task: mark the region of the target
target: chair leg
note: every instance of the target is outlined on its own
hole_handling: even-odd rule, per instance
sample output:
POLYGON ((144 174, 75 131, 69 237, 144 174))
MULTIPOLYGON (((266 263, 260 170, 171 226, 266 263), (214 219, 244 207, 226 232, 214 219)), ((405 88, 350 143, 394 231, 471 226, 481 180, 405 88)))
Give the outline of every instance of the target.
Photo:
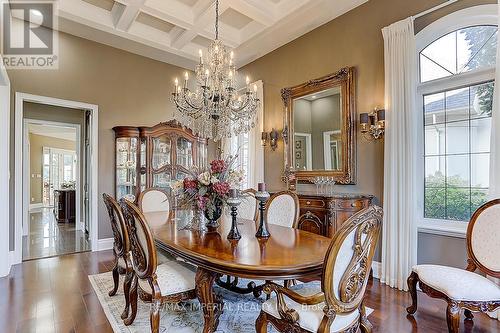
POLYGON ((116 262, 114 269, 113 267, 112 273, 114 285, 113 289, 107 294, 110 296, 114 296, 116 293, 118 289, 119 281, 119 270, 118 265, 116 262))
POLYGON ((447 309, 447 314, 446 314, 449 333, 458 333, 459 331, 460 317, 460 309, 457 305, 453 303, 449 303, 447 309))
POLYGON ((473 314, 470 310, 466 309, 465 308, 464 314, 466 318, 465 320, 473 320, 474 316, 473 314))
POLYGON ((268 325, 267 315, 265 312, 261 311, 260 314, 257 319, 255 325, 256 333, 267 333, 267 329, 268 325))
POLYGON ((409 289, 410 294, 412 298, 412 305, 410 306, 406 309, 409 314, 414 314, 417 310, 417 284, 419 280, 418 275, 414 272, 413 271, 409 277, 408 276, 407 282, 409 289))
POLYGON ((137 313, 138 291, 137 292, 138 285, 138 280, 137 276, 134 276, 132 282, 130 291, 129 295, 130 299, 131 312, 129 317, 124 320, 124 324, 127 326, 131 325, 134 321, 137 313))
POLYGON ((130 307, 130 293, 131 285, 133 277, 134 272, 128 272, 125 277, 124 285, 123 290, 124 288, 125 302, 125 307, 123 313, 121 314, 121 318, 125 320, 128 316, 130 307))
POLYGON ((361 312, 360 323, 360 331, 363 333, 372 333, 373 329, 373 327, 371 323, 368 319, 366 315, 366 309, 364 303, 362 303, 360 308, 361 312))
POLYGON ((156 298, 152 300, 150 312, 150 318, 151 332, 154 333, 158 333, 159 331, 160 318, 159 313, 161 302, 162 301, 156 298))

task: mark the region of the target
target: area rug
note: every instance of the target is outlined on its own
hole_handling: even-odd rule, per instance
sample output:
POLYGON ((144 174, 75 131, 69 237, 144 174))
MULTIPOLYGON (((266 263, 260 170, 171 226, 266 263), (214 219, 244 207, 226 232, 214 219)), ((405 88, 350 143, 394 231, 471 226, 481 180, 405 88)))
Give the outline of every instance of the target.
MULTIPOLYGON (((150 324, 149 319, 150 305, 139 300, 137 316, 133 324, 126 327, 120 317, 125 304, 122 287, 118 289, 117 295, 111 297, 107 294, 113 287, 111 272, 88 276, 95 291, 108 320, 115 333, 145 333, 150 332, 150 324)), ((255 321, 258 316, 265 297, 261 296, 258 300, 251 295, 240 295, 215 286, 215 292, 224 298, 224 311, 220 318, 217 333, 248 333, 255 332, 255 321)), ((197 300, 193 300, 178 306, 167 306, 162 308, 160 319, 160 332, 193 333, 203 332, 203 316, 197 300)), ((240 280, 241 285, 245 285, 250 281, 240 280)), ((268 332, 277 333, 270 325, 268 332)), ((373 309, 367 309, 368 314, 372 313, 373 309)), ((123 282, 123 277, 121 277, 120 286, 123 282)))

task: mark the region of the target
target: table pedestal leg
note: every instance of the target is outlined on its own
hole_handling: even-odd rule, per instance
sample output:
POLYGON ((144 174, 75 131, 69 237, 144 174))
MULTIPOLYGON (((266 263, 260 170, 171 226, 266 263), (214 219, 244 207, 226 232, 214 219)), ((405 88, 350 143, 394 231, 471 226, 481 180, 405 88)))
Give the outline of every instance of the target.
POLYGON ((216 295, 213 290, 214 281, 221 275, 204 269, 199 267, 197 271, 195 280, 196 284, 196 290, 197 296, 201 304, 204 316, 204 326, 203 333, 213 333, 217 328, 219 321, 219 317, 223 310, 223 302, 220 296, 216 295))

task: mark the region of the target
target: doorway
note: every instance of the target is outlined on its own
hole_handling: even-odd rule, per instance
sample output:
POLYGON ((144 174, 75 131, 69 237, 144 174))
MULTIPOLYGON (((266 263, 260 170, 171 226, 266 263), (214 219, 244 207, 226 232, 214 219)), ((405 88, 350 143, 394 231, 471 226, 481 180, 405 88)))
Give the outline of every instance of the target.
POLYGON ((23 171, 15 173, 15 239, 14 264, 22 261, 97 249, 97 148, 97 106, 89 104, 21 93, 16 93, 15 130, 15 169, 23 171))

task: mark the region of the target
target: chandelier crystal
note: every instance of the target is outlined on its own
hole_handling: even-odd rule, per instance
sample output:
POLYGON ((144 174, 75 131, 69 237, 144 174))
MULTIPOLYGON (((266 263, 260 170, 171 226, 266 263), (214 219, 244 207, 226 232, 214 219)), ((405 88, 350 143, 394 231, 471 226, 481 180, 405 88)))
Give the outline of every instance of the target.
POLYGON ((257 85, 250 86, 250 80, 246 76, 246 88, 238 90, 236 86, 237 82, 237 72, 234 62, 234 51, 229 51, 218 37, 219 1, 216 1, 215 39, 208 48, 205 59, 202 49, 199 53, 200 60, 194 71, 196 79, 194 91, 189 88, 189 73, 186 71, 182 87, 176 77, 172 99, 177 109, 174 116, 180 123, 189 128, 198 136, 218 140, 249 132, 256 124, 256 111, 260 101, 257 97, 257 85))

